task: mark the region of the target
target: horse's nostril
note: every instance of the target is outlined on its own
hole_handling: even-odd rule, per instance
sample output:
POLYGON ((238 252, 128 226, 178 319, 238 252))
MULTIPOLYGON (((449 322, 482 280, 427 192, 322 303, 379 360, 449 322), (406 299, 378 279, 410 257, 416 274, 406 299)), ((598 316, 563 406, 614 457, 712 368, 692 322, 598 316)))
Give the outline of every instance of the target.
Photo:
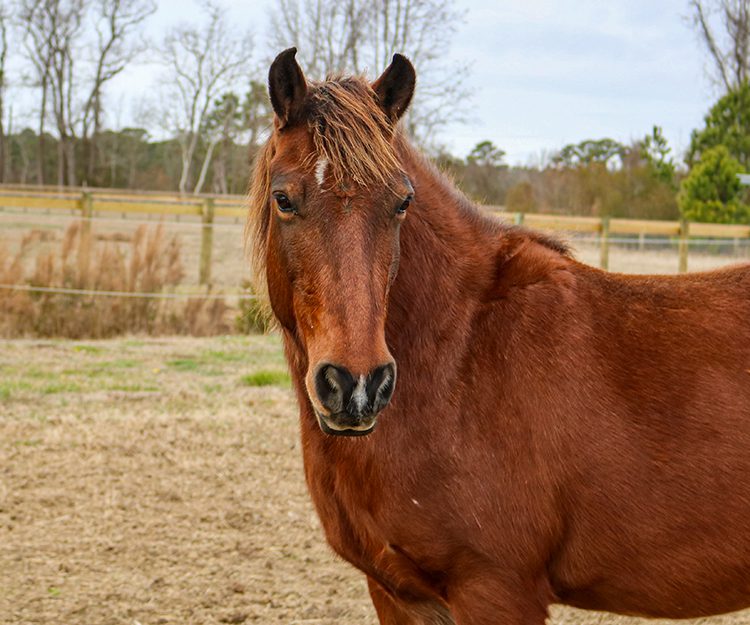
POLYGON ((332 414, 346 413, 355 418, 362 418, 374 415, 385 407, 391 398, 395 385, 396 371, 393 363, 388 363, 377 367, 366 375, 360 375, 355 378, 348 369, 328 363, 319 366, 315 376, 315 389, 319 402, 332 414))
POLYGON ((396 376, 396 370, 393 363, 389 363, 374 369, 368 377, 367 386, 367 393, 371 406, 375 412, 379 411, 387 405, 391 398, 395 388, 396 376))
POLYGON ((345 369, 331 364, 324 364, 319 367, 315 377, 315 390, 322 405, 332 413, 342 412, 353 389, 354 385, 354 380, 350 373, 345 369))

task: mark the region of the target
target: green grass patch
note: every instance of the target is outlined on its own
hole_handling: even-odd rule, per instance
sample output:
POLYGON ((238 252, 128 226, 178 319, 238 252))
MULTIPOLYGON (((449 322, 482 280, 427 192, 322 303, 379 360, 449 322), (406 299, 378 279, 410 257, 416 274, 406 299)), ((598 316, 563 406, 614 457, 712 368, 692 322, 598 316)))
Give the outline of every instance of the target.
POLYGON ((33 384, 25 380, 13 380, 0 383, 0 401, 7 401, 11 399, 14 394, 20 391, 33 391, 37 388, 33 384))
POLYGON ((128 359, 117 359, 117 360, 100 363, 101 368, 123 369, 127 369, 136 368, 140 363, 134 360, 128 359))
POLYGON ((198 369, 201 365, 197 360, 188 358, 182 358, 178 359, 167 361, 166 365, 171 368, 178 371, 194 371, 198 369))
MULTIPOLYGON (((82 365, 74 369, 64 369, 61 374, 68 376, 83 376, 89 378, 104 377, 109 376, 123 369, 134 369, 141 365, 137 361, 124 359, 118 359, 118 360, 93 363, 82 365)), ((57 375, 53 373, 48 375, 57 375)))
POLYGON ((81 386, 75 383, 69 382, 60 382, 51 384, 43 386, 40 390, 41 393, 47 395, 65 393, 79 393, 83 390, 81 386))
POLYGON ((90 345, 80 344, 73 347, 74 351, 79 352, 89 353, 96 354, 103 352, 104 348, 96 346, 90 345))
POLYGON ((30 368, 28 369, 19 371, 20 377, 32 379, 46 380, 55 379, 60 376, 59 372, 52 371, 47 369, 30 368))
POLYGON ((239 362, 247 360, 247 354, 241 351, 231 351, 211 350, 203 353, 202 357, 207 360, 214 362, 227 363, 239 362))
POLYGON ((156 392, 160 390, 160 388, 156 386, 152 385, 140 384, 135 383, 133 384, 115 384, 108 386, 106 390, 112 391, 131 392, 156 392))
POLYGON ((124 347, 130 347, 139 348, 148 345, 148 342, 143 340, 137 339, 129 339, 122 342, 124 347))
POLYGON ((18 440, 13 443, 17 446, 28 447, 32 447, 40 445, 42 443, 41 439, 22 439, 18 440))
POLYGON ((274 370, 261 370, 254 373, 245 375, 240 378, 241 384, 245 386, 257 387, 266 386, 287 386, 291 383, 290 378, 288 373, 284 371, 274 370))

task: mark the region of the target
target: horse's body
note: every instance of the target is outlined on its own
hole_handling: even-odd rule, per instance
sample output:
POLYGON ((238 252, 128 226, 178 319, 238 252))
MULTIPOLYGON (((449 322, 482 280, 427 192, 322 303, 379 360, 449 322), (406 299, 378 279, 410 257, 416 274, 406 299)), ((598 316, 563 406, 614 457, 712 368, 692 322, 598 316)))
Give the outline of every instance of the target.
MULTIPOLYGON (((398 367, 398 388, 374 431, 361 438, 333 437, 321 431, 315 402, 310 399, 308 338, 282 322, 286 350, 300 405, 306 479, 331 546, 365 574, 382 624, 541 625, 551 602, 622 613, 683 618, 731 611, 750 605, 750 267, 676 277, 635 277, 604 273, 574 261, 558 242, 483 215, 401 137, 392 139, 396 156, 414 188, 415 201, 400 231, 400 266, 388 293, 385 341, 398 367)), ((287 318, 274 294, 274 270, 269 270, 269 292, 277 316, 287 318)))

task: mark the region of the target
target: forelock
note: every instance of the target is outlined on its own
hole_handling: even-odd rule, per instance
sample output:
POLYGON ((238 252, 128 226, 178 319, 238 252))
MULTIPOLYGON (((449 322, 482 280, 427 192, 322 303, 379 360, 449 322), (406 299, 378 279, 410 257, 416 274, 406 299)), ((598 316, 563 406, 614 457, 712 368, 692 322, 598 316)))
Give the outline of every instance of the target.
POLYGON ((367 81, 359 77, 330 78, 320 83, 313 83, 309 96, 309 113, 308 122, 316 152, 311 156, 313 163, 326 158, 331 170, 335 184, 340 185, 348 181, 364 186, 373 183, 387 184, 394 171, 401 170, 391 140, 395 129, 377 102, 377 97, 367 81))

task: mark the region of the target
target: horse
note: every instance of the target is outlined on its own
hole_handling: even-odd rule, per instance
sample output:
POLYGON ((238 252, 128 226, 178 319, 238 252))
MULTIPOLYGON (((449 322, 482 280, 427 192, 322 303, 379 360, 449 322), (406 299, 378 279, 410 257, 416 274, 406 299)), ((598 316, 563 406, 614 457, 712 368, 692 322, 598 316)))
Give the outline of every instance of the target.
POLYGON ((268 79, 274 121, 268 141, 260 151, 251 180, 246 238, 258 287, 280 331, 298 402, 305 479, 331 549, 364 573, 379 622, 390 625, 542 625, 552 603, 630 615, 682 618, 736 611, 750 605, 750 266, 678 276, 631 276, 604 272, 576 261, 567 247, 555 238, 493 218, 467 199, 410 141, 399 123, 413 96, 417 76, 411 62, 399 54, 374 83, 360 76, 335 76, 319 82, 307 81, 291 47, 273 60, 268 79))

